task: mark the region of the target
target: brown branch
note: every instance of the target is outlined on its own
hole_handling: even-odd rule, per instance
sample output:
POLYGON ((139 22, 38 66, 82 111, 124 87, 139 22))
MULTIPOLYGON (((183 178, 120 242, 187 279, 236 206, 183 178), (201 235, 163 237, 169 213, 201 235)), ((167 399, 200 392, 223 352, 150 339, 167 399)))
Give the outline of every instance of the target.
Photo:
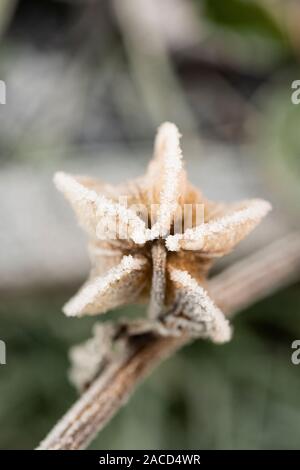
MULTIPOLYGON (((73 450, 85 448, 95 436, 126 402, 136 387, 138 383, 166 358, 191 340, 187 337, 167 338, 146 335, 143 341, 136 345, 131 354, 119 362, 111 365, 106 372, 97 379, 62 418, 40 445, 39 450, 73 450)), ((214 278, 210 282, 210 292, 218 304, 222 306, 228 315, 232 315, 247 306, 268 295, 278 288, 298 279, 300 271, 300 234, 292 234, 243 260, 214 278)))

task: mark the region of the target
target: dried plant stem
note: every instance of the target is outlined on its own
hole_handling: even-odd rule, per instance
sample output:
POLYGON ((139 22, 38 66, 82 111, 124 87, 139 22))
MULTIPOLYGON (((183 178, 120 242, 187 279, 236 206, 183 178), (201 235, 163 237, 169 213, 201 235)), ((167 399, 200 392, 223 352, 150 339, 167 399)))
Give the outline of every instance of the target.
POLYGON ((274 242, 257 252, 232 265, 210 281, 209 288, 210 294, 226 314, 230 317, 239 311, 267 296, 278 289, 285 286, 299 278, 300 270, 300 233, 296 232, 274 242))
MULTIPOLYGON (((138 383, 166 358, 189 341, 188 337, 167 338, 148 336, 145 340, 136 345, 130 355, 109 367, 105 374, 98 378, 62 418, 40 445, 39 450, 73 450, 85 448, 95 436, 105 425, 128 399, 138 383)), ((210 282, 210 291, 217 304, 221 305, 229 316, 271 293, 279 287, 295 280, 299 277, 300 269, 300 234, 292 234, 278 241, 224 271, 210 282)))

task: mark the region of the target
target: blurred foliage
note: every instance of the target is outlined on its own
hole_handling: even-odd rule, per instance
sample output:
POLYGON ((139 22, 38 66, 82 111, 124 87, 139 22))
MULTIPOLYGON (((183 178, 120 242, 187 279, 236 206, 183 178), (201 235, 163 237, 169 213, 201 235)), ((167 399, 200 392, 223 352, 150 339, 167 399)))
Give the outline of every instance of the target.
POLYGON ((226 2, 217 0, 205 0, 202 2, 204 5, 204 10, 206 18, 218 25, 239 31, 251 31, 279 41, 283 41, 283 34, 281 29, 275 20, 270 14, 259 2, 246 0, 226 0, 226 2))
POLYGON ((0 5, 0 35, 4 32, 12 16, 17 5, 18 0, 1 0, 0 5))
POLYGON ((209 32, 210 41, 219 52, 224 60, 231 62, 251 72, 266 71, 273 67, 277 64, 289 60, 293 54, 288 32, 287 27, 278 11, 278 5, 273 5, 272 9, 261 2, 254 0, 229 0, 225 1, 211 0, 194 0, 199 10, 201 17, 204 21, 209 32))
MULTIPOLYGON (((300 336, 300 323, 297 317, 300 310, 300 286, 293 286, 262 302, 238 316, 234 321, 235 331, 233 341, 225 346, 216 346, 204 341, 198 341, 178 353, 159 368, 138 390, 129 403, 112 421, 91 446, 98 449, 159 448, 287 448, 300 448, 300 404, 298 398, 300 383, 299 369, 291 363, 291 342, 300 336)), ((68 319, 60 313, 61 304, 65 301, 69 292, 12 296, 2 300, 0 310, 0 329, 2 338, 7 342, 7 366, 0 366, 0 448, 33 448, 77 397, 67 378, 67 351, 71 345, 88 337, 94 319, 68 319)), ((110 314, 109 316, 128 315, 131 310, 127 308, 110 314)))

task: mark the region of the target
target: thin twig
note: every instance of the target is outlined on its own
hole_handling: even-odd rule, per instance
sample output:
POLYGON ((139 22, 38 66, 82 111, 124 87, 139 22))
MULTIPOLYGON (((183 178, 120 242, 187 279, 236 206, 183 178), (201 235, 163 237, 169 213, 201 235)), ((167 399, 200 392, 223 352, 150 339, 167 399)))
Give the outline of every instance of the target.
MULTIPOLYGON (((105 425, 128 399, 136 387, 138 383, 166 358, 191 340, 186 337, 166 338, 149 335, 137 345, 130 356, 111 366, 106 373, 98 378, 62 418, 40 445, 39 450, 73 450, 85 448, 95 436, 105 425)), ((299 278, 300 268, 300 234, 292 234, 243 260, 214 278, 210 282, 210 292, 213 296, 217 304, 221 305, 228 315, 232 315, 247 306, 268 295, 279 287, 284 286, 299 278)))

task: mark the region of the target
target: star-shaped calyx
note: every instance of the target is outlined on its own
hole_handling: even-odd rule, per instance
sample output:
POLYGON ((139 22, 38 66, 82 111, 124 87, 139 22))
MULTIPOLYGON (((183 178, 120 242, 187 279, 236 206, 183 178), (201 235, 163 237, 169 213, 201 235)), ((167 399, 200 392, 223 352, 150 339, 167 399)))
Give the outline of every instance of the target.
POLYGON ((148 318, 140 322, 140 328, 153 328, 158 334, 173 335, 187 334, 192 336, 207 337, 216 342, 224 342, 230 338, 230 327, 226 318, 207 293, 205 279, 214 259, 227 254, 257 225, 270 209, 270 203, 260 199, 252 199, 233 204, 214 203, 205 199, 202 195, 188 180, 184 169, 178 129, 174 124, 168 122, 161 125, 156 136, 153 159, 149 164, 146 174, 125 184, 114 186, 86 177, 68 175, 60 172, 55 175, 55 185, 63 192, 75 211, 82 227, 88 232, 90 241, 89 245, 92 267, 89 279, 75 296, 64 306, 64 312, 69 316, 76 316, 100 314, 126 303, 149 300, 148 318))

